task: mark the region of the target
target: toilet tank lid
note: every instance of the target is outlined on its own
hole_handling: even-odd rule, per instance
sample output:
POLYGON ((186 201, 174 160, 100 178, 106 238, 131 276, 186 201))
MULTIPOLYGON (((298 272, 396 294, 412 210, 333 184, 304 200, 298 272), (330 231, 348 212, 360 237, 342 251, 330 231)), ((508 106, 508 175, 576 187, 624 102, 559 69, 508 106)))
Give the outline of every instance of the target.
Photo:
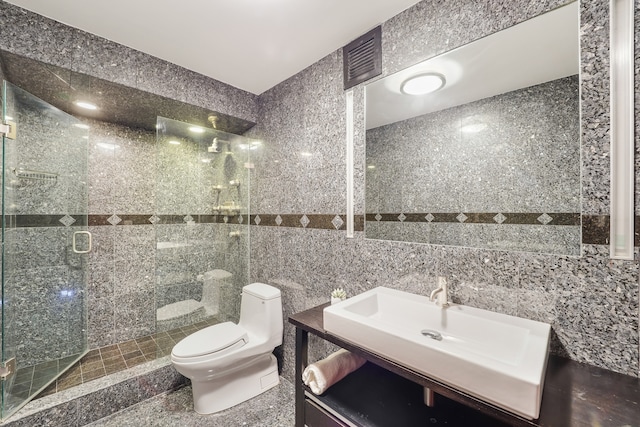
POLYGON ((256 297, 267 300, 278 298, 281 296, 280 290, 272 286, 262 283, 254 283, 244 287, 242 291, 256 297))
POLYGON ((244 346, 248 341, 248 335, 245 329, 231 322, 222 323, 207 327, 196 332, 188 336, 175 345, 172 351, 173 356, 185 358, 201 356, 220 351, 237 343, 241 340, 244 346))

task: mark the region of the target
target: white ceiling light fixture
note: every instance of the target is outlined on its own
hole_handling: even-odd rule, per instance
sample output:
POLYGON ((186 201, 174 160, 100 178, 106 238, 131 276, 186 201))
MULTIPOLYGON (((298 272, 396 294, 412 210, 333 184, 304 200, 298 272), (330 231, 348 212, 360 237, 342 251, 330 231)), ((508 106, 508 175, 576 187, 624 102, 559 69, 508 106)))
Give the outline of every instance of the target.
POLYGON ((75 101, 74 104, 79 107, 90 110, 97 110, 98 108, 96 105, 85 101, 75 101))
POLYGON ((114 150, 120 147, 119 146, 119 145, 107 143, 97 143, 96 145, 101 148, 108 150, 114 150))
POLYGON ((477 133, 482 131, 486 129, 487 127, 488 126, 484 123, 473 123, 475 124, 470 124, 463 126, 460 130, 465 133, 477 133))
POLYGON ((403 81, 400 89, 402 93, 409 95, 425 95, 436 91, 445 86, 446 80, 443 75, 436 73, 425 73, 410 77, 403 81))

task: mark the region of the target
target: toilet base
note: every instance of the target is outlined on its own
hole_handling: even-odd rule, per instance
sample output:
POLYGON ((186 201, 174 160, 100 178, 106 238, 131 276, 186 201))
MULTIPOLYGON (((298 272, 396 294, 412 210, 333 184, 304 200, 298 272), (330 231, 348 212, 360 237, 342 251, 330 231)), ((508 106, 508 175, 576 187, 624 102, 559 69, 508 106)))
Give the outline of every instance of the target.
POLYGON ((200 414, 211 414, 234 406, 260 394, 279 384, 279 380, 276 357, 272 354, 266 354, 258 357, 251 362, 211 380, 202 382, 192 380, 192 387, 195 411, 200 414))

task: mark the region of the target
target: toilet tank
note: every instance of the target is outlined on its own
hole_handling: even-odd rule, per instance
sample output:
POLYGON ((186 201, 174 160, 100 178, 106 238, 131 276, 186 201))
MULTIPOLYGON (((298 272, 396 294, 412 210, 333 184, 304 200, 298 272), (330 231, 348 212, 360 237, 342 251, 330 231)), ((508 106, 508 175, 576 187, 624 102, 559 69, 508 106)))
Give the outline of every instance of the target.
POLYGON ((261 283, 254 283, 243 287, 240 318, 239 325, 251 333, 257 335, 258 339, 263 339, 271 344, 275 347, 281 345, 282 341, 283 327, 283 316, 280 290, 272 286, 261 283))

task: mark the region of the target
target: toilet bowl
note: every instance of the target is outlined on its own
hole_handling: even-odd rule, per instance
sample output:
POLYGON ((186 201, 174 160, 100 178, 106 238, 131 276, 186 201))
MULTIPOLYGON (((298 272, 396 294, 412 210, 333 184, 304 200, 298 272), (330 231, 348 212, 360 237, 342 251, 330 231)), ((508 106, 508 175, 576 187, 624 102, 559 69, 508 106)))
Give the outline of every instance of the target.
POLYGON ((208 414, 220 411, 245 401, 279 384, 279 379, 276 359, 271 352, 282 343, 283 325, 281 295, 278 289, 262 283, 254 283, 244 287, 241 296, 241 309, 239 323, 225 322, 205 328, 188 336, 175 345, 171 354, 171 361, 178 372, 191 380, 195 411, 202 414, 208 414))

